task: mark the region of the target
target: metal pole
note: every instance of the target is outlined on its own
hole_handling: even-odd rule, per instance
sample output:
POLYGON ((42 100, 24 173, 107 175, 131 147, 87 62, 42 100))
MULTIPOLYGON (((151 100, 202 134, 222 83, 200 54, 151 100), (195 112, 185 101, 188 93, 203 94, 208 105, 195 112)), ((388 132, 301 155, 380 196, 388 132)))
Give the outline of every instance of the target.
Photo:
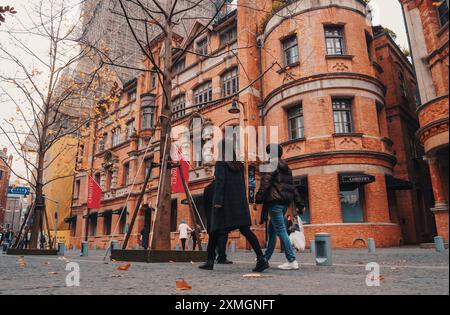
POLYGON ((54 235, 54 243, 56 249, 57 247, 57 240, 58 226, 59 208, 59 202, 56 202, 55 214, 55 218, 54 235))

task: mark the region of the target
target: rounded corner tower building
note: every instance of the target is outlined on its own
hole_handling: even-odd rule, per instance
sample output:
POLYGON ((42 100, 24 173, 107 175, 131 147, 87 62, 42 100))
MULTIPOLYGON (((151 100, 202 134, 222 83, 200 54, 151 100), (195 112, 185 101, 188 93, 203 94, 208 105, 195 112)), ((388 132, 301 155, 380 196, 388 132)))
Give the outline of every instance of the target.
POLYGON ((313 239, 315 233, 326 232, 333 236, 333 246, 342 248, 367 246, 367 238, 374 238, 379 247, 402 245, 402 234, 395 211, 394 199, 388 187, 394 182, 393 171, 396 161, 388 131, 384 99, 387 90, 378 77, 379 73, 373 45, 373 32, 366 3, 362 0, 300 0, 296 1, 273 1, 272 7, 263 11, 272 13, 262 18, 258 39, 262 63, 260 71, 276 64, 275 69, 262 79, 263 100, 260 105, 262 125, 279 127, 279 133, 286 159, 294 173, 296 181, 301 186, 307 205, 305 217, 307 239, 313 239))

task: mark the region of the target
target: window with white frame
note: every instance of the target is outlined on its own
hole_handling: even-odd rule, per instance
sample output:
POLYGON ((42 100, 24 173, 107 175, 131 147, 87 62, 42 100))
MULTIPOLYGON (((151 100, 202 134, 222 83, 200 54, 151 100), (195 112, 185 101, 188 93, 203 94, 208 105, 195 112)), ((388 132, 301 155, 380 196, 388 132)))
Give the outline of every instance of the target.
POLYGON ((231 70, 226 72, 221 78, 222 86, 222 97, 225 97, 233 95, 239 92, 239 77, 238 68, 236 67, 231 70))
POLYGON ((201 85, 196 89, 194 91, 194 104, 198 107, 196 108, 201 108, 207 105, 207 103, 212 101, 213 99, 212 81, 207 82, 201 85))
POLYGON ((237 24, 232 24, 234 25, 228 28, 220 34, 220 42, 221 46, 225 46, 228 45, 237 40, 237 36, 238 32, 237 28, 237 24))
POLYGON ((141 113, 141 129, 144 130, 153 129, 154 127, 154 118, 153 120, 154 114, 154 107, 143 107, 141 113))
POLYGON ((352 107, 352 99, 332 99, 333 110, 335 130, 336 134, 348 133, 352 133, 354 130, 353 126, 352 107))
POLYGON ((343 26, 326 26, 325 29, 326 46, 327 50, 327 55, 345 55, 345 49, 344 30, 343 26))
POLYGON ((290 66, 298 63, 299 61, 299 51, 297 37, 298 36, 294 35, 287 38, 282 41, 284 57, 284 65, 286 66, 290 66))
POLYGON ((289 140, 293 140, 300 139, 305 137, 304 126, 304 119, 303 106, 300 104, 287 110, 288 119, 289 127, 289 140))
POLYGON ((186 114, 185 108, 186 106, 186 98, 184 94, 176 97, 174 99, 172 103, 173 110, 173 114, 172 118, 175 120, 184 117, 186 114))
POLYGON ((208 38, 206 37, 196 43, 196 53, 200 55, 199 57, 206 56, 208 53, 208 38))
POLYGON ((117 146, 121 143, 121 138, 120 140, 121 135, 121 131, 120 128, 117 128, 113 131, 112 136, 112 147, 116 147, 117 146))

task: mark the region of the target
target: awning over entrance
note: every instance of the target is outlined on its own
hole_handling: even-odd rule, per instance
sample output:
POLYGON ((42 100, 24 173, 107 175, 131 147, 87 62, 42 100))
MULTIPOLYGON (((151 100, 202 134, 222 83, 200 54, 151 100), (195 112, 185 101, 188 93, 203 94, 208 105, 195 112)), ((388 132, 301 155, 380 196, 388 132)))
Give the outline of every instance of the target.
POLYGON ((113 212, 113 210, 106 210, 98 214, 99 217, 105 217, 112 216, 113 212))
POLYGON ((65 223, 67 223, 71 224, 75 222, 76 222, 77 218, 77 216, 75 215, 67 217, 64 220, 65 223))
POLYGON ((345 185, 358 184, 363 185, 372 183, 376 180, 375 176, 374 176, 361 173, 359 174, 340 174, 340 183, 345 185))
POLYGON ((121 208, 117 210, 115 210, 112 212, 115 216, 116 215, 128 214, 126 215, 130 214, 127 212, 127 208, 125 207, 126 208, 121 208))
POLYGON ((390 175, 386 175, 386 181, 387 189, 392 190, 411 190, 413 187, 411 182, 396 178, 394 176, 390 175))
POLYGON ((84 215, 83 218, 84 219, 98 217, 99 213, 98 215, 98 212, 93 212, 95 213, 91 213, 88 215, 84 215))

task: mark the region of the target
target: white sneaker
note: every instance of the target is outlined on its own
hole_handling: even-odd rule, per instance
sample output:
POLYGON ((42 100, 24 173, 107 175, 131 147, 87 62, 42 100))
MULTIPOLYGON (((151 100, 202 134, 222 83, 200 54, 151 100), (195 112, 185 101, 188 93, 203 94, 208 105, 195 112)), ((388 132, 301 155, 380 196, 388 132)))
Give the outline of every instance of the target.
POLYGON ((299 265, 297 261, 295 261, 291 263, 288 262, 280 266, 277 267, 281 270, 299 270, 299 265))

